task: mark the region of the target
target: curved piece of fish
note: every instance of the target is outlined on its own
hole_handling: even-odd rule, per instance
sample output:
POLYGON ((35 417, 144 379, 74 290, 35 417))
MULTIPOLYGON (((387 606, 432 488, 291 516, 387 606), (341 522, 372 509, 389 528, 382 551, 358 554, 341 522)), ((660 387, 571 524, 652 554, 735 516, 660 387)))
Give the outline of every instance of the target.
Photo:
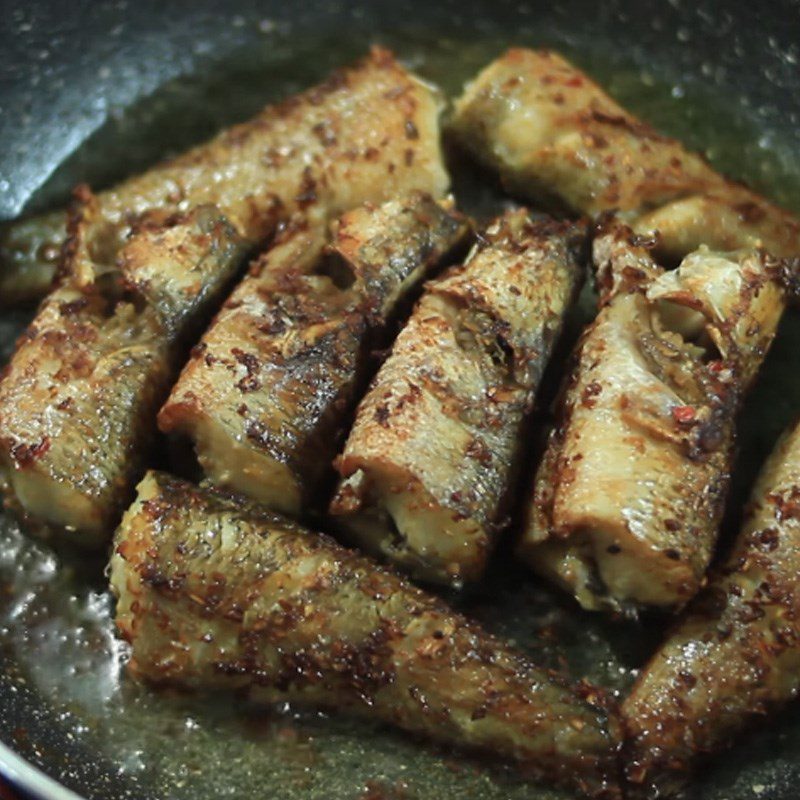
POLYGON ((325 476, 330 477, 331 464, 359 393, 368 379, 372 349, 385 346, 385 331, 399 303, 467 233, 465 220, 427 195, 416 193, 378 206, 364 205, 343 215, 335 225, 330 244, 326 245, 326 232, 303 221, 297 229, 289 228, 232 294, 193 353, 158 418, 161 430, 190 438, 205 474, 217 485, 232 488, 283 512, 296 514, 309 505, 325 476))
POLYGON ((46 300, 20 340, 0 383, 0 464, 7 503, 36 528, 62 533, 75 542, 93 545, 106 543, 143 470, 145 456, 156 429, 154 416, 176 373, 176 357, 192 330, 208 316, 211 307, 230 283, 248 250, 231 225, 213 206, 202 206, 187 214, 153 215, 141 221, 120 251, 119 260, 109 264, 97 261, 107 229, 98 221, 98 206, 86 191, 76 212, 67 249, 68 273, 46 300))
POLYGON ((537 475, 529 523, 519 544, 520 555, 538 571, 566 587, 586 609, 634 610, 638 605, 682 606, 697 592, 711 557, 728 485, 733 451, 735 414, 769 347, 785 304, 782 264, 756 250, 722 255, 703 248, 687 256, 676 270, 665 271, 653 261, 646 242, 623 226, 613 227, 596 238, 594 250, 600 293, 600 312, 583 333, 559 402, 558 418, 537 475))
MULTIPOLYGON (((299 210, 329 219, 366 200, 382 201, 417 189, 442 197, 450 183, 441 159, 438 121, 441 102, 431 89, 399 65, 391 53, 376 46, 365 60, 336 72, 322 84, 261 111, 254 119, 221 132, 214 139, 98 195, 101 222, 121 228, 118 240, 123 240, 130 221, 149 210, 186 211, 199 204, 215 204, 243 237, 257 244, 271 234, 279 221, 299 210)), ((9 304, 45 294, 51 283, 58 251, 65 237, 65 215, 59 212, 12 223, 6 227, 0 240, 0 303, 9 304)))
POLYGON ((480 243, 463 266, 430 283, 361 404, 337 468, 343 479, 331 508, 338 525, 363 548, 396 563, 420 579, 457 586, 480 577, 500 528, 522 450, 522 427, 566 313, 583 280, 583 267, 577 256, 586 234, 582 227, 548 221, 532 223, 525 209, 508 212, 479 236, 480 243))
POLYGON ((687 151, 680 142, 661 135, 623 109, 592 80, 556 53, 514 48, 487 66, 467 87, 456 103, 451 130, 461 146, 490 168, 498 172, 509 189, 528 200, 551 202, 577 213, 595 216, 613 209, 639 233, 660 232, 659 254, 674 263, 703 244, 718 251, 760 246, 777 256, 800 256, 800 223, 797 218, 741 185, 719 176, 701 156, 687 151))
POLYGON ((117 597, 117 627, 132 646, 130 669, 140 679, 198 690, 245 690, 259 702, 283 702, 362 715, 462 748, 477 749, 518 764, 533 775, 564 784, 595 797, 618 798, 617 722, 601 692, 585 684, 573 688, 557 675, 537 667, 443 603, 358 554, 248 502, 202 490, 164 474, 151 472, 140 482, 138 497, 117 531, 111 565, 111 585, 117 597))
POLYGON ((800 449, 800 425, 784 436, 766 463, 754 489, 744 526, 725 565, 711 580, 641 674, 623 708, 629 738, 628 778, 650 796, 653 784, 666 796, 681 787, 698 759, 730 743, 736 734, 796 697, 800 691, 800 449))

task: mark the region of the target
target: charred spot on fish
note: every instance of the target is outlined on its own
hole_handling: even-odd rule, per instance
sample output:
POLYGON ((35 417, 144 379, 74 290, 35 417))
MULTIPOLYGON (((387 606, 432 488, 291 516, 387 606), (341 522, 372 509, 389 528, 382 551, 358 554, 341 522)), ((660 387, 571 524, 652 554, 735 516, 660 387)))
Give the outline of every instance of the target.
POLYGON ((697 683, 697 677, 689 671, 685 670, 680 670, 678 673, 678 677, 685 687, 692 689, 697 683))
POLYGON ((719 618, 728 606, 728 596, 725 590, 718 586, 709 586, 698 595, 693 605, 693 611, 699 615, 711 618, 719 618))
POLYGON ((767 211, 762 204, 752 201, 747 201, 733 205, 733 210, 737 213, 742 221, 748 224, 755 224, 764 220, 767 215, 767 211))
POLYGON ((779 532, 777 528, 771 527, 763 530, 757 533, 756 537, 762 548, 769 552, 776 550, 779 545, 779 532))
POLYGON ((244 393, 256 391, 261 387, 261 382, 258 376, 261 368, 259 360, 254 354, 245 352, 238 348, 233 348, 231 352, 238 363, 245 367, 246 371, 246 375, 237 382, 238 388, 244 393))
POLYGON ((62 316, 67 317, 71 317, 76 315, 88 308, 89 304, 89 299, 84 296, 75 300, 63 302, 59 305, 59 310, 62 316))
POLYGON ((596 403, 596 398, 602 393, 602 386, 597 380, 592 380, 583 390, 581 397, 581 401, 584 406, 588 408, 594 407, 596 403))
POLYGON ((337 141, 337 138, 332 126, 328 121, 323 121, 316 124, 311 128, 313 132, 323 146, 327 148, 336 145, 337 141))
POLYGON ((718 422, 712 420, 707 423, 700 426, 696 440, 698 448, 705 453, 710 453, 719 450, 727 440, 726 432, 718 422))
POLYGON ((310 168, 306 168, 304 172, 300 190, 296 196, 295 201, 300 209, 304 210, 315 203, 318 199, 317 188, 317 183, 310 168))
POLYGON ((382 427, 386 428, 390 427, 389 422, 391 415, 391 413, 386 403, 381 403, 375 408, 374 417, 376 422, 382 427))
POLYGON ((488 466, 492 463, 493 457, 492 453, 488 446, 481 438, 474 436, 469 442, 465 450, 465 457, 474 459, 484 466, 488 466))
POLYGON ((39 442, 32 444, 19 443, 11 448, 11 455, 16 465, 20 468, 24 468, 30 466, 47 453, 51 445, 51 441, 49 437, 45 436, 39 442))

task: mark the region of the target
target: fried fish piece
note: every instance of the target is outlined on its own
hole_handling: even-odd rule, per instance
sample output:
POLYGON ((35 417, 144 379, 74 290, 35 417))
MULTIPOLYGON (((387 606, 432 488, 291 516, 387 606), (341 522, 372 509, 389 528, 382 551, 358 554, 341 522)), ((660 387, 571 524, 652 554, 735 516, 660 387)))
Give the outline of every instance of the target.
POLYGON ((66 210, 53 212, 12 222, 0 227, 0 308, 21 304, 30 304, 41 299, 52 288, 66 232, 66 210))
POLYGON ((497 171, 509 189, 527 199, 553 203, 577 213, 595 216, 613 209, 639 233, 660 232, 659 254, 674 263, 703 244, 719 251, 761 246, 778 257, 800 255, 800 221, 745 187, 720 176, 700 156, 687 151, 679 142, 661 135, 623 109, 594 82, 556 53, 514 48, 487 66, 467 87, 456 103, 451 131, 460 144, 488 167, 497 171))
POLYGON ((523 766, 530 774, 574 787, 593 797, 619 798, 616 713, 600 691, 583 683, 573 688, 556 674, 537 667, 446 605, 364 557, 249 502, 196 487, 162 473, 149 472, 139 486, 137 500, 126 513, 116 535, 109 576, 117 600, 116 624, 133 649, 128 669, 139 679, 197 690, 246 690, 257 701, 343 711, 387 722, 405 730, 460 747, 483 751, 523 766))
POLYGON ((339 218, 329 246, 325 245, 324 231, 305 225, 298 230, 289 229, 276 247, 266 253, 251 274, 235 290, 196 349, 158 417, 161 431, 185 435, 193 442, 201 467, 213 483, 241 492, 279 510, 296 515, 314 495, 338 450, 339 436, 368 374, 371 349, 383 345, 382 335, 400 299, 463 238, 468 226, 461 217, 423 193, 416 193, 378 206, 364 205, 339 218))
POLYGON ((208 313, 209 307, 227 286, 247 253, 243 241, 213 206, 202 206, 189 213, 142 221, 121 250, 119 263, 105 264, 96 260, 95 246, 103 252, 102 225, 97 224, 98 206, 86 193, 76 214, 68 247, 68 273, 43 304, 33 322, 21 338, 0 383, 0 466, 7 503, 36 527, 66 532, 68 539, 91 546, 107 541, 144 468, 144 457, 155 430, 155 414, 176 372, 175 356, 189 330, 208 313))
POLYGON ((519 544, 519 554, 536 570, 566 587, 586 609, 634 610, 639 605, 682 606, 697 592, 711 557, 729 481, 733 450, 735 416, 745 393, 767 353, 786 302, 781 264, 757 250, 722 255, 703 248, 687 256, 676 270, 666 271, 657 265, 638 237, 625 227, 610 228, 594 242, 600 292, 600 311, 595 321, 584 331, 559 403, 559 417, 536 478, 529 523, 519 544))
MULTIPOLYGON (((298 210, 330 219, 368 199, 378 202, 418 189, 442 197, 450 183, 442 162, 439 141, 440 100, 432 89, 403 68, 389 51, 375 47, 363 61, 337 72, 320 85, 263 110, 254 119, 221 132, 216 138, 98 195, 101 209, 98 222, 119 227, 121 242, 130 222, 149 209, 186 210, 201 204, 215 204, 244 238, 257 243, 273 232, 277 223, 298 210)), ((8 304, 47 292, 54 272, 53 255, 63 242, 65 218, 62 212, 11 223, 0 240, 0 302, 8 304)))
POLYGON ((800 426, 785 434, 766 463, 754 489, 745 523, 727 562, 689 608, 685 616, 644 669, 623 707, 629 740, 629 781, 643 788, 656 785, 665 797, 680 788, 698 759, 727 745, 743 729, 796 697, 800 691, 800 447, 800 426))
POLYGON ((330 508, 338 523, 362 548, 387 558, 423 580, 456 585, 480 578, 502 522, 521 449, 520 438, 524 417, 532 405, 539 382, 567 310, 584 278, 576 255, 585 233, 584 228, 548 221, 532 222, 524 208, 506 213, 481 234, 480 243, 465 264, 430 284, 363 401, 337 467, 343 480, 330 508))

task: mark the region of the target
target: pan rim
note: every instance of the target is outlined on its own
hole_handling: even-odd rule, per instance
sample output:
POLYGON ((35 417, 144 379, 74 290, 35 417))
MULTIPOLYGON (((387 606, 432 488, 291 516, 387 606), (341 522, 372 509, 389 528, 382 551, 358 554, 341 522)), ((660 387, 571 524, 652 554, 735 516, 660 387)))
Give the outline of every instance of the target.
POLYGON ((33 800, 86 800, 83 796, 77 794, 50 776, 27 760, 4 743, 0 741, 0 776, 8 781, 12 786, 29 794, 33 800))

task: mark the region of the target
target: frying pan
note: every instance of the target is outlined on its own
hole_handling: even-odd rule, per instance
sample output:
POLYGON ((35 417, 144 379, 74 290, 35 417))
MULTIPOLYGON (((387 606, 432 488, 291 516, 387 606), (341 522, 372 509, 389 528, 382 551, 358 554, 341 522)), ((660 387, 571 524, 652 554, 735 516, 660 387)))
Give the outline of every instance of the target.
MULTIPOLYGON (((470 74, 509 44, 557 47, 598 78, 631 109, 705 153, 720 168, 800 211, 800 6, 794 2, 746 3, 557 0, 546 3, 464 0, 289 3, 247 0, 172 2, 3 0, 0 23, 0 218, 62 204, 71 185, 82 179, 99 188, 253 113, 270 99, 298 90, 380 41, 396 49, 405 61, 453 93, 470 74)), ((124 678, 124 650, 112 635, 111 604, 104 587, 103 561, 29 541, 11 520, 0 519, 0 773, 35 798, 295 798, 564 798, 558 792, 524 783, 495 765, 479 763, 367 723, 280 709, 258 710, 235 698, 211 700, 153 693, 124 678)), ((501 552, 485 585, 459 604, 495 632, 508 637, 543 663, 559 666, 623 692, 664 630, 664 621, 650 617, 638 623, 607 622, 580 612, 518 569, 501 552)), ((800 713, 796 707, 711 761, 686 796, 714 800, 791 800, 800 779, 800 713)), ((739 458, 727 529, 732 530, 752 475, 779 432, 800 409, 800 380, 795 378, 800 322, 791 314, 784 323, 760 383, 742 418, 739 458)), ((31 311, 19 309, 0 319, 0 362, 31 311)))

